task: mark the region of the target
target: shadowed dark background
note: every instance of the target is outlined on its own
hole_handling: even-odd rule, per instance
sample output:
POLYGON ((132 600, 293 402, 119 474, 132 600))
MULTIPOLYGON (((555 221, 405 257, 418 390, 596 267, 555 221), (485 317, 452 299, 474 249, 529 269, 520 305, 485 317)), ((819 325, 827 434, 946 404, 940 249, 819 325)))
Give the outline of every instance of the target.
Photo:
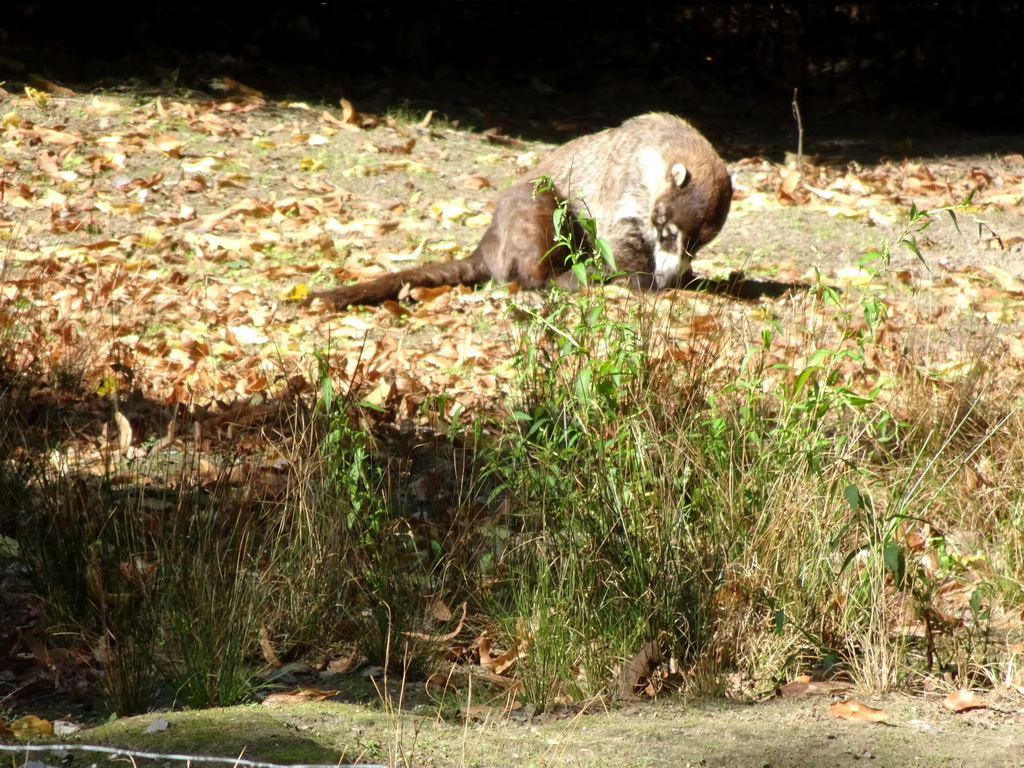
POLYGON ((0 17, 0 78, 12 92, 39 75, 72 89, 209 90, 212 79, 229 76, 273 98, 350 98, 363 112, 406 106, 419 111, 432 109, 461 124, 558 141, 573 133, 609 125, 645 110, 661 109, 692 117, 729 155, 794 147, 796 132, 791 103, 796 88, 811 150, 815 141, 860 141, 871 135, 949 137, 955 142, 967 136, 1020 133, 1024 88, 1020 47, 1024 34, 1024 2, 778 3, 481 2, 365 3, 295 1, 287 4, 151 3, 119 10, 87 5, 70 10, 53 3, 17 3, 0 17))

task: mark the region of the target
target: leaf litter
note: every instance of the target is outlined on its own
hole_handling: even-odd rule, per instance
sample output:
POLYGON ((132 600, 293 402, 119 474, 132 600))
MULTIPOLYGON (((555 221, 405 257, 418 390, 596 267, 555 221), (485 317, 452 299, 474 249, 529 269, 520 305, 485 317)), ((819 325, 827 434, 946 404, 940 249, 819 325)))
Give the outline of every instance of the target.
MULTIPOLYGON (((515 322, 509 302, 542 302, 512 287, 413 289, 414 302, 340 313, 301 311, 294 304, 314 285, 372 275, 416 259, 466 256, 486 226, 495 192, 524 174, 542 152, 529 143, 492 133, 474 135, 424 120, 417 125, 361 113, 350 102, 318 111, 305 103, 280 103, 225 77, 218 100, 156 99, 140 105, 114 95, 91 97, 31 90, 4 100, 0 122, 0 235, 6 247, 0 285, 4 323, 25 335, 10 365, 77 363, 85 373, 78 438, 52 461, 103 474, 112 456, 143 458, 188 443, 204 454, 230 433, 258 429, 249 463, 233 469, 235 482, 256 482, 271 494, 290 470, 265 442, 266 428, 283 422, 294 398, 310 394, 310 354, 322 349, 334 378, 392 419, 432 427, 460 412, 505 417, 517 380, 508 363, 515 322), (119 392, 125 397, 109 430, 107 400, 119 392), (132 409, 128 393, 161 409, 132 409), (424 406, 440 393, 448 395, 438 412, 424 406), (187 434, 181 409, 191 412, 195 428, 187 434)), ((763 319, 782 318, 786 327, 835 325, 842 308, 826 309, 805 292, 816 279, 842 290, 847 309, 855 306, 865 273, 854 265, 858 250, 831 255, 789 248, 738 263, 731 245, 752 232, 746 222, 796 210, 818 222, 850 222, 861 235, 854 248, 863 249, 895 229, 909 207, 952 207, 974 192, 967 214, 978 229, 971 247, 993 255, 979 264, 934 261, 894 271, 869 368, 844 371, 851 389, 869 392, 886 373, 911 368, 935 383, 971 374, 979 357, 972 343, 932 345, 934 336, 985 337, 1004 389, 1018 389, 1023 362, 1024 281, 1000 264, 1021 264, 1024 163, 1009 155, 982 167, 949 162, 815 163, 800 170, 752 156, 733 163, 737 193, 727 229, 694 266, 699 272, 735 280, 764 275, 792 289, 746 302, 722 295, 678 291, 645 299, 665 318, 659 343, 666 361, 713 353, 714 374, 725 380, 739 368, 763 319)), ((452 658, 475 658, 483 677, 510 689, 505 703, 466 710, 469 719, 519 710, 509 672, 527 648, 525 639, 497 651, 485 634, 468 647, 450 646, 452 658)), ((622 673, 630 693, 656 693, 661 653, 644 647, 622 673)), ((774 339, 770 355, 780 381, 809 362, 806 338, 795 333, 774 339)), ((847 700, 828 709, 845 720, 887 721, 890 714, 847 700)), ((46 734, 48 721, 29 717, 0 727, 0 735, 46 734)), ((275 703, 328 699, 337 692, 299 686, 275 703)), ((954 713, 987 707, 965 691, 942 701, 954 713)), ((635 296, 609 288, 609 312, 626 314, 635 296)), ((455 631, 420 633, 428 641, 451 645, 466 619, 464 605, 455 631)), ((932 229, 915 244, 926 254, 943 251, 948 230, 934 240, 932 229)), ((40 387, 28 399, 42 407, 69 395, 40 387)), ((845 683, 801 683, 801 692, 840 693, 845 683)), ((141 578, 152 563, 124 564, 141 578)), ((220 467, 199 465, 212 479, 220 467)))

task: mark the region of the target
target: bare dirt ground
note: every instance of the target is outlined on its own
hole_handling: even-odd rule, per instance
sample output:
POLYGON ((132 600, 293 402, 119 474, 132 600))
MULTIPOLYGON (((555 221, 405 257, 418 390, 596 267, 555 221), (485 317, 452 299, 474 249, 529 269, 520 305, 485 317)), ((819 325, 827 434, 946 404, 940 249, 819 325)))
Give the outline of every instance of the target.
MULTIPOLYGON (((506 311, 511 300, 534 301, 502 286, 413 295, 422 302, 338 313, 298 308, 291 290, 401 267, 413 259, 464 256, 481 235, 496 192, 525 173, 546 146, 513 130, 485 135, 486 115, 471 131, 418 108, 389 115, 354 101, 355 114, 334 104, 271 100, 231 87, 218 98, 189 92, 8 94, 3 100, 1 233, 5 239, 2 296, 46 311, 23 349, 83 363, 85 378, 76 451, 102 471, 110 413, 93 395, 113 376, 141 396, 132 418, 136 446, 164 435, 178 403, 198 404, 200 433, 210 440, 229 406, 269 420, 275 399, 308 381, 312 351, 320 349, 366 398, 387 405, 393 417, 428 423, 451 416, 452 407, 501 415, 514 388, 506 311)), ((740 269, 751 283, 811 284, 817 276, 853 299, 864 284, 857 259, 900 233, 912 202, 922 209, 956 205, 975 189, 971 207, 957 214, 958 228, 943 214, 916 237, 922 258, 901 249, 881 282, 914 366, 941 377, 981 348, 1002 350, 1010 388, 1024 369, 1024 165, 1022 137, 939 136, 877 123, 822 122, 802 176, 785 162, 791 131, 699 112, 691 116, 712 136, 735 172, 737 195, 730 221, 694 266, 701 276, 723 278, 740 269)), ((907 765, 994 766, 1024 764, 1024 698, 1016 691, 987 695, 985 708, 953 714, 938 706, 943 691, 930 695, 857 699, 891 714, 886 723, 847 722, 829 714, 829 696, 744 704, 663 698, 606 712, 568 713, 555 717, 440 718, 441 710, 389 711, 329 702, 276 709, 237 708, 209 713, 173 713, 166 733, 141 734, 153 716, 127 719, 74 738, 161 752, 221 754, 290 762, 360 761, 416 765, 567 765, 730 766, 907 765)), ((662 298, 682 339, 710 333, 723 348, 722 371, 735 364, 768 317, 803 323, 806 290, 743 301, 689 290, 662 298), (718 318, 710 332, 698 317, 718 318)), ((29 690, 60 694, 68 674, 39 662, 16 640, 32 630, 30 622, 0 632, 12 654, 0 664, 0 710, 13 718, 41 711, 29 690)), ((551 122, 542 133, 567 136, 615 122, 591 113, 584 119, 551 122)), ((256 482, 278 485, 273 454, 252 458, 256 482)), ((7 614, 25 620, 21 598, 11 599, 7 614)))
MULTIPOLYGON (((69 741, 108 745, 150 753, 235 755, 281 763, 345 763, 442 768, 446 766, 643 766, 654 768, 688 766, 765 768, 869 765, 892 766, 1020 766, 1024 760, 1024 718, 1016 700, 1006 699, 986 709, 953 715, 941 708, 936 697, 888 696, 864 701, 889 714, 884 723, 847 722, 830 715, 828 698, 782 699, 756 704, 716 701, 683 703, 673 698, 545 718, 531 718, 521 715, 441 719, 434 708, 404 711, 326 702, 277 707, 240 707, 191 713, 181 712, 129 718, 79 734, 69 741), (155 720, 158 728, 145 733, 155 720)), ((176 761, 138 759, 138 765, 175 765, 176 761)), ((73 753, 72 766, 96 758, 86 753, 73 753)))

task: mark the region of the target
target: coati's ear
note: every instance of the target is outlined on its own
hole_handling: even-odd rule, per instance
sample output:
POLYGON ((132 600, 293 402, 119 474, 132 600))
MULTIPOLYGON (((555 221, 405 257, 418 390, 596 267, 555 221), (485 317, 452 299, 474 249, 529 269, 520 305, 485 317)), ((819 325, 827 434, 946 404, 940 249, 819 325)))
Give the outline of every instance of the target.
POLYGON ((680 188, 683 187, 687 180, 688 176, 687 168, 681 163, 676 163, 670 170, 670 175, 675 185, 680 188))

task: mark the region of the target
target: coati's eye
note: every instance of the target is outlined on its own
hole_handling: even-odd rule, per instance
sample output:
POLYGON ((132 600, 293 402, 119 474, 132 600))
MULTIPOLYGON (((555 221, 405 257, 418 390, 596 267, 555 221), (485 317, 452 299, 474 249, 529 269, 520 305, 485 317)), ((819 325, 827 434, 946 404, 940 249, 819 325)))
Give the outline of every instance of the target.
POLYGON ((679 246, 679 228, 674 224, 670 223, 660 229, 659 236, 659 243, 661 250, 669 252, 678 252, 679 246))

